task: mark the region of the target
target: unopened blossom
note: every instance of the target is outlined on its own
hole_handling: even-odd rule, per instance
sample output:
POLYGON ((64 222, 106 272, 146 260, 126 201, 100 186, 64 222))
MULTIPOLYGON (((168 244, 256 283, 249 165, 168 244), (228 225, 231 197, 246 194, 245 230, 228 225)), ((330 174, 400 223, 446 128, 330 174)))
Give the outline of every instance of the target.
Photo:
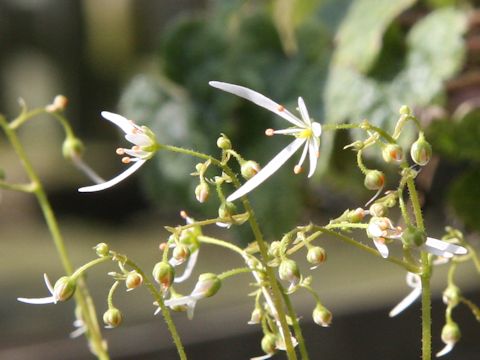
POLYGON ((436 357, 440 357, 445 355, 449 353, 454 347, 456 343, 460 340, 461 334, 460 330, 457 324, 452 320, 448 321, 442 329, 441 336, 442 341, 445 345, 443 349, 436 353, 436 357))
POLYGON ((18 301, 30 304, 47 304, 51 303, 55 304, 60 301, 65 301, 69 299, 73 296, 75 289, 75 282, 66 276, 62 277, 52 286, 51 282, 46 274, 44 274, 44 280, 47 288, 51 295, 51 296, 40 298, 17 298, 18 301))
POLYGON ((138 126, 132 121, 118 114, 104 111, 100 114, 106 119, 118 126, 125 134, 125 138, 133 145, 131 148, 117 148, 116 153, 122 157, 122 164, 133 164, 111 180, 96 185, 79 188, 79 192, 92 192, 104 190, 113 186, 119 183, 138 170, 146 161, 152 157, 159 147, 154 134, 150 129, 144 126, 138 126))
POLYGON ((282 166, 300 147, 304 146, 302 154, 298 163, 294 168, 296 175, 302 171, 302 165, 305 160, 308 152, 309 158, 309 169, 308 178, 314 174, 316 168, 319 155, 320 138, 322 131, 321 123, 313 122, 309 115, 308 111, 302 98, 298 97, 298 110, 301 116, 299 118, 291 113, 286 108, 261 94, 248 88, 223 82, 211 81, 209 84, 214 87, 241 97, 246 99, 278 115, 286 120, 294 126, 292 127, 279 130, 267 129, 266 134, 270 136, 276 134, 290 135, 296 138, 279 153, 264 167, 255 175, 227 198, 227 201, 233 201, 247 194, 262 183, 282 166))

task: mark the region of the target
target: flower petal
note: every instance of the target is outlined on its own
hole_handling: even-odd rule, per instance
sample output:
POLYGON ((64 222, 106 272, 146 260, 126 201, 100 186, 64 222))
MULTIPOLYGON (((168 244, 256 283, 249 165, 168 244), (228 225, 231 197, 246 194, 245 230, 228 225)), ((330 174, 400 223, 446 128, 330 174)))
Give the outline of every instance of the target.
POLYGON ((301 115, 303 122, 308 126, 306 127, 310 127, 312 122, 305 104, 303 98, 299 96, 298 101, 299 111, 301 115))
POLYGON ((453 244, 433 238, 429 237, 427 237, 425 244, 428 248, 432 249, 433 248, 437 249, 445 253, 449 253, 455 255, 464 255, 468 253, 467 249, 461 246, 453 244))
POLYGON ((186 265, 184 272, 182 275, 183 276, 175 277, 174 282, 176 283, 180 283, 188 279, 190 276, 194 268, 198 258, 199 250, 195 250, 190 256, 186 265))
POLYGON ((43 304, 56 303, 54 296, 48 296, 50 297, 38 298, 17 298, 18 301, 29 304, 43 304))
POLYGON ((284 107, 263 95, 255 91, 245 87, 227 83, 215 81, 210 81, 209 84, 211 86, 233 94, 246 99, 254 103, 259 106, 271 111, 293 124, 300 127, 305 128, 305 124, 299 119, 292 114, 286 109, 284 107))
POLYGON ((281 151, 264 167, 254 176, 233 193, 227 198, 227 201, 231 202, 243 196, 258 186, 262 183, 285 163, 300 147, 307 139, 301 138, 297 138, 288 145, 281 151))
POLYGON ((125 139, 130 142, 138 146, 149 146, 153 143, 151 138, 145 134, 143 133, 128 133, 125 135, 125 139))
POLYGON ((91 186, 83 187, 78 189, 79 192, 94 192, 103 190, 111 187, 117 184, 125 179, 139 169, 147 160, 138 160, 132 165, 123 172, 119 174, 119 175, 108 181, 103 183, 91 186))
POLYGON ((387 246, 384 242, 375 238, 373 240, 374 244, 379 252, 383 258, 387 258, 389 254, 389 250, 387 246))
POLYGON ((123 132, 127 134, 131 133, 135 127, 133 123, 131 121, 124 117, 118 114, 109 112, 107 111, 102 111, 101 114, 104 118, 110 121, 122 129, 123 132))
POLYGON ((319 142, 317 138, 316 137, 312 137, 309 142, 308 147, 309 145, 309 172, 308 177, 312 177, 315 172, 317 164, 319 151, 319 142))
POLYGON ((394 317, 401 313, 402 312, 408 307, 417 299, 420 297, 422 291, 420 286, 417 286, 402 300, 389 312, 389 317, 394 317))
POLYGON ((53 296, 54 293, 54 288, 51 283, 46 273, 44 273, 44 281, 49 291, 53 296))
POLYGON ((449 343, 445 345, 445 347, 436 354, 436 357, 440 357, 445 355, 451 351, 454 347, 454 345, 453 343, 449 343))

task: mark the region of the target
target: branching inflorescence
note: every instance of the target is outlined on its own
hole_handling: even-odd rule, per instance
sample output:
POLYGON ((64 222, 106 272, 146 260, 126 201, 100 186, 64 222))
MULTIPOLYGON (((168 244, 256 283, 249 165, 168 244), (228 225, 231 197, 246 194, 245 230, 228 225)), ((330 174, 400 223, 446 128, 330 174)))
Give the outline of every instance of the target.
POLYGON ((85 334, 95 355, 104 359, 108 358, 107 348, 97 323, 95 311, 83 280, 84 273, 100 263, 114 262, 119 270, 110 272, 112 283, 107 299, 107 309, 103 315, 103 321, 108 328, 114 328, 122 324, 123 314, 114 304, 114 296, 122 282, 128 292, 143 286, 151 293, 156 313, 162 314, 181 359, 186 359, 186 354, 169 311, 185 311, 191 320, 197 302, 217 294, 223 282, 245 273, 250 275, 254 282, 252 289, 253 309, 248 323, 260 325, 263 335, 261 346, 265 354, 255 359, 269 358, 278 351, 285 351, 289 359, 308 359, 308 351, 290 297, 298 291, 305 290, 311 294, 314 302, 312 317, 316 324, 327 328, 332 322, 332 313, 323 303, 312 285, 312 275, 303 273, 292 255, 303 251, 312 271, 327 260, 327 252, 318 242, 324 237, 337 239, 404 269, 411 292, 389 313, 395 317, 421 296, 422 303, 422 352, 424 360, 431 358, 430 280, 433 266, 446 264, 450 267, 447 286, 443 298, 446 305, 446 322, 441 335, 446 347, 438 352, 437 357, 448 353, 460 338, 460 331, 452 316, 452 310, 461 303, 467 305, 478 319, 480 315, 479 307, 463 296, 453 280, 458 263, 472 260, 480 272, 479 262, 475 250, 457 229, 447 228, 446 234, 441 240, 428 237, 414 181, 421 167, 429 162, 433 152, 417 120, 408 107, 402 106, 396 128, 391 134, 365 120, 358 124, 322 125, 312 119, 302 98, 298 99, 298 117, 281 105, 258 93, 242 86, 212 81, 211 86, 244 98, 276 114, 289 122, 293 127, 280 130, 267 129, 266 135, 282 134, 292 136, 293 140, 263 168, 254 160, 246 160, 233 149, 230 139, 223 133, 217 140, 220 156, 216 157, 184 148, 158 143, 155 134, 147 127, 138 125, 118 114, 102 111, 102 116, 119 127, 133 147, 116 149, 124 164, 133 164, 113 180, 105 181, 97 175, 81 160, 83 146, 62 115, 65 103, 62 96, 46 108, 29 111, 24 107, 19 117, 9 123, 1 116, 0 124, 29 174, 31 184, 13 184, 1 179, 1 188, 33 193, 37 197, 67 273, 52 286, 45 274, 45 281, 50 295, 43 298, 17 298, 22 302, 34 304, 59 303, 75 297, 77 308, 74 335, 85 334), (148 272, 127 256, 111 250, 105 242, 95 246, 96 258, 74 270, 68 259, 59 229, 39 180, 30 164, 16 135, 16 130, 33 117, 44 112, 50 113, 63 125, 66 135, 63 151, 66 158, 73 161, 96 185, 79 188, 80 192, 102 191, 117 184, 135 172, 160 150, 180 153, 200 160, 192 174, 199 181, 193 195, 201 203, 212 200, 212 188, 218 201, 218 216, 196 221, 183 210, 181 216, 185 221, 184 225, 166 226, 170 236, 161 243, 159 260, 148 272), (307 155, 309 160, 309 178, 315 173, 322 131, 360 129, 366 136, 346 146, 356 153, 358 167, 363 174, 365 188, 376 192, 367 205, 345 212, 324 226, 313 222, 286 230, 282 239, 266 242, 247 195, 266 181, 303 146, 300 158, 294 168, 294 174, 300 174, 307 155), (219 273, 204 273, 199 275, 195 286, 188 295, 178 293, 175 287, 193 274, 203 244, 215 245, 234 252, 243 260, 244 266, 219 273), (249 226, 252 234, 249 246, 243 248, 226 240, 206 235, 206 227, 215 225, 228 229, 233 226, 249 226), (377 150, 387 165, 398 168, 399 177, 398 186, 386 190, 387 183, 384 171, 366 166, 364 157, 365 149, 377 150), (410 147, 410 162, 399 140, 406 122, 412 122, 418 130, 418 138, 410 147), (400 220, 391 218, 395 208, 399 208, 400 220), (243 184, 238 180, 240 176, 247 180, 243 184), (371 239, 372 243, 364 242, 365 237, 371 239), (234 168, 240 168, 239 175, 234 172, 234 168))

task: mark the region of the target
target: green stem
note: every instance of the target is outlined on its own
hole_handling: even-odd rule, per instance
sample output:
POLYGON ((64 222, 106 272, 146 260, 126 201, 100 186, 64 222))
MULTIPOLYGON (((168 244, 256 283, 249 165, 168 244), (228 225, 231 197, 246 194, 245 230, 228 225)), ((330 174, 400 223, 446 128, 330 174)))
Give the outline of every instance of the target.
MULTIPOLYGON (((42 185, 17 136, 4 117, 0 116, 0 124, 21 162, 31 182, 32 190, 38 202, 53 240, 65 272, 69 277, 73 272, 73 267, 68 257, 62 236, 55 216, 42 185)), ((77 279, 77 290, 75 293, 75 299, 81 311, 83 320, 87 328, 86 335, 90 344, 93 353, 100 359, 105 360, 110 358, 106 349, 106 343, 103 339, 98 322, 94 306, 83 278, 77 279)))
POLYGON ((0 188, 8 190, 23 192, 28 193, 33 193, 35 189, 34 190, 34 186, 32 183, 28 184, 15 184, 6 182, 2 180, 0 180, 0 188))
POLYGON ((292 324, 294 330, 295 338, 297 339, 302 360, 308 360, 309 358, 308 352, 306 346, 298 319, 296 314, 289 296, 282 291, 283 295, 284 301, 286 305, 292 324))
POLYGON ((120 283, 119 281, 115 281, 111 288, 110 289, 107 297, 107 301, 108 309, 113 309, 115 308, 113 304, 113 295, 117 288, 120 283))
POLYGON ((138 272, 143 278, 143 283, 148 289, 160 308, 165 322, 170 333, 177 350, 179 356, 181 360, 186 360, 187 358, 183 345, 168 308, 164 302, 163 296, 142 270, 136 263, 129 259, 127 259, 125 263, 138 272))

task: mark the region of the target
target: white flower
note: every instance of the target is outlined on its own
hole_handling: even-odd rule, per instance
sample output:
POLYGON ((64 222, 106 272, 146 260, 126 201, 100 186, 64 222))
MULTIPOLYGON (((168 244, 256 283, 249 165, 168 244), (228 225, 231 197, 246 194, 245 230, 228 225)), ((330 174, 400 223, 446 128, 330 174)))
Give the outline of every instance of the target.
POLYGON ((408 307, 417 299, 419 298, 422 292, 421 283, 421 279, 419 275, 414 273, 408 272, 406 278, 407 285, 413 290, 389 312, 389 317, 394 317, 401 313, 408 307))
POLYGON ((295 116, 281 105, 259 93, 248 88, 232 84, 214 81, 208 83, 214 87, 244 98, 278 115, 295 126, 285 129, 279 130, 267 129, 266 134, 270 136, 275 134, 292 135, 296 139, 288 145, 254 176, 228 197, 227 201, 233 201, 243 196, 258 186, 274 173, 304 144, 304 148, 300 160, 294 168, 294 172, 298 174, 302 171, 302 165, 308 152, 310 165, 308 177, 311 177, 315 171, 319 154, 320 138, 322 130, 321 124, 317 122, 312 122, 302 97, 298 97, 298 108, 301 118, 295 116))
POLYGON ((30 304, 47 304, 51 303, 55 304, 60 300, 56 294, 55 293, 54 288, 51 283, 47 275, 48 274, 44 274, 44 280, 47 287, 51 295, 52 296, 40 298, 17 298, 18 301, 30 304))
POLYGON ((104 110, 101 114, 104 118, 112 122, 120 128, 125 134, 125 138, 134 145, 130 149, 123 148, 119 148, 115 151, 120 156, 127 155, 122 158, 122 162, 125 164, 134 163, 129 168, 112 179, 108 181, 92 186, 83 187, 78 190, 80 192, 91 192, 100 191, 112 187, 125 179, 139 169, 146 161, 152 157, 156 150, 158 150, 158 145, 151 130, 144 126, 138 126, 132 121, 127 119, 121 115, 105 111, 104 110))

